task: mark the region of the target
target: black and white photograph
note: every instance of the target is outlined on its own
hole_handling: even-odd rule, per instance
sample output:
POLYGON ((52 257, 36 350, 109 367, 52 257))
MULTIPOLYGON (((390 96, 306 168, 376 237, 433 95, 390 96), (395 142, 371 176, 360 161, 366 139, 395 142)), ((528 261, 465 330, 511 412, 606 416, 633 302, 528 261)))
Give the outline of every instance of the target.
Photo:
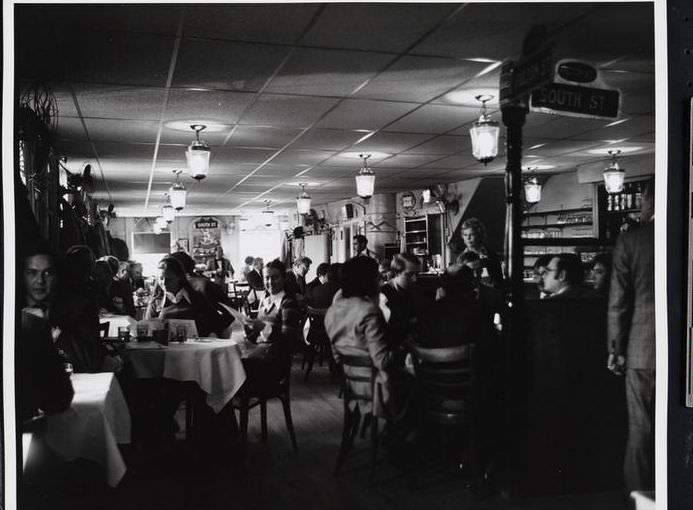
MULTIPOLYGON (((654 407, 665 409, 667 337, 659 333, 667 321, 664 231, 671 211, 654 199, 674 194, 685 247, 691 218, 690 151, 673 190, 659 133, 665 92, 657 61, 667 37, 655 19, 664 2, 475 2, 254 3, 5 3, 5 67, 3 123, 4 321, 3 327, 4 461, 3 509, 205 510, 375 510, 444 509, 611 510, 667 508, 666 490, 655 493, 655 438, 667 432, 654 407)), ((690 349, 693 272, 690 252, 681 279, 681 368, 690 349)), ((693 406, 692 360, 670 385, 687 394, 675 406, 693 406)), ((668 109, 686 129, 667 134, 689 148, 690 108, 668 109)), ((693 434, 682 455, 693 460, 693 434)))

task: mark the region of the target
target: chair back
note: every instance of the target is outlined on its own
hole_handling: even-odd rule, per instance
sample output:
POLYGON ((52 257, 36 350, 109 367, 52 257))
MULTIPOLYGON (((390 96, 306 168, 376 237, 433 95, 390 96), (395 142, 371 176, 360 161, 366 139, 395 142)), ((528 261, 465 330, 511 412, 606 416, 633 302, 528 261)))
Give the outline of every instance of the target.
POLYGON ((423 395, 423 403, 427 417, 433 422, 441 424, 459 424, 470 423, 474 415, 476 384, 476 378, 474 358, 474 344, 469 344, 460 346, 440 348, 425 348, 410 342, 409 347, 414 359, 415 374, 423 395))
POLYGON ((110 327, 110 321, 107 321, 99 324, 99 335, 101 339, 105 339, 108 335, 110 327))
POLYGON ((344 377, 343 385, 345 405, 350 401, 372 402, 374 391, 376 370, 369 355, 350 355, 340 354, 339 358, 343 369, 344 377), (364 391, 362 390, 369 387, 370 391, 364 391))
MULTIPOLYGON (((325 331, 324 320, 327 309, 325 308, 315 308, 307 305, 307 318, 309 322, 311 331, 313 329, 313 335, 319 333, 321 337, 326 337, 327 335, 325 331)), ((325 340, 329 342, 329 339, 325 340)), ((311 341, 310 337, 308 340, 311 341)), ((313 343, 318 343, 316 342, 310 342, 313 343)))

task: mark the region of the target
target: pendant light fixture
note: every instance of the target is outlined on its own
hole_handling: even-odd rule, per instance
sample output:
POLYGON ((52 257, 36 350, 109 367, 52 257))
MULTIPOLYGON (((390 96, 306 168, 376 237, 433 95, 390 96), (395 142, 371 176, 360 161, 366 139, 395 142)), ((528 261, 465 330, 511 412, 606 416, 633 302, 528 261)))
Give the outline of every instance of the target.
POLYGON ((265 208, 262 212, 264 225, 266 227, 271 227, 274 223, 274 211, 270 210, 271 200, 264 200, 265 208))
POLYGON ((172 170, 176 175, 176 181, 169 189, 169 198, 171 206, 177 211, 180 211, 185 208, 187 191, 183 184, 179 180, 182 170, 172 170))
POLYGON ((186 156, 191 177, 197 180, 202 180, 207 176, 209 169, 209 162, 211 153, 211 149, 205 142, 200 140, 199 133, 207 127, 205 125, 195 124, 190 126, 195 132, 196 138, 187 149, 186 156))
POLYGON ((603 173, 604 180, 607 193, 619 193, 624 189, 625 170, 620 168, 617 161, 617 157, 621 152, 621 150, 609 150, 608 153, 612 158, 610 166, 605 169, 603 173))
POLYGON ((368 160, 371 156, 371 154, 359 154, 359 156, 363 162, 359 174, 355 177, 356 183, 357 195, 364 199, 369 199, 374 193, 375 175, 368 165, 368 160))
POLYGON ((470 131, 472 148, 474 157, 485 165, 494 159, 498 153, 498 144, 500 128, 498 122, 491 120, 487 113, 486 103, 495 97, 491 95, 476 95, 476 100, 481 102, 481 110, 479 119, 474 124, 470 131))
POLYGON ((172 222, 174 220, 175 216, 175 211, 173 207, 170 203, 168 203, 163 206, 162 207, 162 216, 166 222, 167 224, 172 222))
MULTIPOLYGON (((538 203, 541 199, 542 186, 538 178, 532 171, 532 175, 525 180, 524 183, 525 199, 527 203, 532 204, 538 203)), ((526 170, 533 171, 534 167, 530 167, 526 170)))
POLYGON ((310 195, 305 191, 306 183, 301 183, 299 184, 302 190, 300 195, 296 198, 297 210, 299 215, 306 215, 310 213, 311 199, 310 195))

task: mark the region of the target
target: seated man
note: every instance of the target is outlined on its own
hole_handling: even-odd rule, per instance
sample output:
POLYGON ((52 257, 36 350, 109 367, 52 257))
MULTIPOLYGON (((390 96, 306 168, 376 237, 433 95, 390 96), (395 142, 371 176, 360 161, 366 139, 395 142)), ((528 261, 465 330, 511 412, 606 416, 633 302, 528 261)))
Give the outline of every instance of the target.
POLYGON ((417 319, 424 313, 429 304, 425 297, 417 287, 417 274, 420 269, 420 260, 411 254, 403 253, 394 256, 391 267, 394 276, 389 282, 381 287, 380 291, 385 297, 385 303, 390 312, 387 328, 387 342, 390 348, 401 346, 412 332, 417 319))
POLYGON ((544 290, 550 299, 579 298, 589 297, 590 293, 580 285, 584 278, 584 269, 578 256, 570 253, 562 253, 554 256, 547 266, 543 276, 544 286, 544 290))
MULTIPOLYGON (((97 305, 86 286, 80 287, 63 285, 58 270, 57 257, 46 248, 38 248, 24 258, 23 278, 24 306, 33 310, 34 315, 45 317, 51 329, 51 334, 57 349, 63 352, 67 361, 72 364, 75 372, 98 372, 104 370, 119 370, 119 363, 115 360, 104 367, 104 352, 100 343, 98 310, 97 305)), ((89 255, 84 249, 68 250, 67 268, 89 255)))
POLYGON ((305 297, 307 289, 307 285, 305 277, 309 270, 312 263, 312 259, 302 256, 294 260, 293 269, 286 272, 286 289, 290 294, 301 295, 298 297, 305 297))
POLYGON ((328 308, 332 303, 334 296, 339 288, 337 283, 336 268, 329 264, 323 263, 318 266, 317 270, 316 285, 309 286, 307 293, 307 301, 308 305, 314 308, 324 309, 328 308))
POLYGON ((133 291, 128 276, 128 262, 123 261, 119 263, 118 271, 113 278, 111 286, 111 295, 112 303, 118 313, 136 317, 133 296, 133 291))

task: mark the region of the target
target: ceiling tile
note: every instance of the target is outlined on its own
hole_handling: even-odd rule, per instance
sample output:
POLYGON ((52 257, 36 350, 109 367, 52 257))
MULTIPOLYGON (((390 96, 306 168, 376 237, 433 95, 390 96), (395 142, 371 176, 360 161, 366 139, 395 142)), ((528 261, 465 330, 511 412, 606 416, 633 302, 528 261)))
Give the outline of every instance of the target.
POLYGON ((238 125, 235 128, 231 137, 227 143, 228 146, 235 146, 279 149, 283 147, 300 134, 303 130, 299 128, 257 127, 238 125))
POLYGON ((215 162, 223 163, 236 164, 262 163, 273 155, 276 151, 269 149, 259 149, 231 147, 223 147, 213 151, 213 157, 215 162))
POLYGON ((512 3, 469 3, 449 22, 428 37, 412 50, 412 53, 467 58, 483 58, 501 60, 514 57, 520 51, 523 39, 531 27, 543 23, 548 24, 548 29, 552 32, 563 23, 579 16, 593 7, 589 4, 584 5, 565 3, 555 4, 545 3, 539 8, 532 8, 531 4, 516 2, 512 3))
POLYGON ((335 104, 337 100, 333 99, 313 97, 302 97, 272 94, 262 94, 259 99, 242 118, 241 124, 250 125, 280 126, 289 127, 308 127, 315 123, 327 110, 335 104))
POLYGON ((383 160, 378 163, 378 168, 385 167, 414 168, 425 164, 439 158, 441 156, 431 155, 397 155, 383 160))
POLYGON ((266 91, 271 92, 310 95, 347 96, 366 81, 370 79, 393 58, 389 55, 346 51, 300 48, 295 50, 286 64, 267 86, 266 91))
POLYGON ((292 144, 292 148, 301 149, 312 149, 338 151, 345 149, 353 144, 364 136, 364 133, 360 132, 322 129, 311 129, 292 144))
POLYGON ((471 79, 488 64, 476 62, 468 62, 449 59, 426 57, 407 56, 401 59, 356 93, 354 97, 365 98, 423 102, 429 101, 471 79))
POLYGON ((212 121, 210 123, 215 123, 228 125, 237 123, 241 115, 256 96, 250 93, 202 90, 189 90, 173 89, 170 93, 168 100, 164 119, 168 121, 173 120, 183 120, 212 121))
POLYGON ((301 165, 316 165, 331 157, 336 153, 332 151, 308 150, 285 150, 278 157, 272 160, 272 164, 277 165, 286 165, 290 166, 301 165))
POLYGON ((75 93, 82 115, 86 117, 118 119, 147 120, 159 121, 165 96, 165 89, 150 87, 146 88, 121 86, 98 86, 79 84, 75 86, 75 93))
POLYGON ((293 44, 305 29, 320 6, 316 4, 305 4, 273 3, 271 4, 243 4, 191 5, 187 6, 184 30, 185 37, 194 37, 243 41, 293 44))
POLYGON ((469 135, 465 136, 460 136, 442 135, 434 138, 410 149, 405 154, 418 154, 447 155, 469 149, 471 146, 471 140, 469 135))
POLYGON ((256 91, 261 88, 287 54, 288 48, 275 46, 194 39, 186 39, 181 42, 173 83, 177 87, 190 87, 245 91, 256 91))
MULTIPOLYGON (((184 148, 191 144, 196 138, 195 132, 191 128, 187 130, 173 129, 164 122, 161 135, 161 143, 168 144, 177 144, 183 146, 184 148)), ((232 126, 222 126, 220 131, 208 131, 204 130, 200 132, 200 140, 205 142, 212 147, 213 155, 215 149, 220 147, 231 131, 232 126)))
POLYGON ((451 169, 461 168, 468 166, 472 164, 476 164, 480 165, 482 164, 475 160, 471 154, 467 155, 461 156, 452 156, 433 161, 425 165, 429 168, 433 168, 436 169, 440 168, 451 169))
POLYGON ((403 132, 440 134, 454 129, 469 122, 473 122, 479 117, 479 108, 456 106, 434 105, 425 105, 420 108, 407 115, 403 118, 387 126, 384 130, 403 132))
POLYGON ((281 178, 283 179, 292 177, 310 167, 310 165, 298 163, 290 164, 280 164, 270 163, 258 169, 254 175, 261 177, 268 177, 281 178))
POLYGON ((381 128, 410 111, 419 105, 413 103, 347 99, 342 102, 318 123, 318 127, 342 129, 353 129, 376 130, 381 128))
POLYGON ((107 33, 76 31, 70 33, 68 42, 69 50, 62 57, 64 65, 68 70, 67 76, 72 81, 161 87, 165 85, 174 44, 174 37, 120 32, 107 33))
POLYGON ((393 133, 379 132, 360 143, 354 147, 354 151, 375 151, 384 152, 390 154, 396 154, 407 150, 414 146, 419 144, 432 137, 429 135, 417 134, 393 133))
POLYGON ((59 119, 57 132, 56 133, 56 139, 60 141, 88 141, 89 139, 83 125, 81 119, 73 117, 65 117, 59 119))
POLYGON ((301 41, 301 44, 332 47, 391 52, 401 52, 409 47, 442 20, 458 6, 454 4, 426 4, 424 8, 418 4, 402 4, 372 3, 338 4, 328 4, 315 25, 301 41))
POLYGON ((156 140, 156 134, 158 126, 158 122, 152 121, 138 121, 118 119, 97 119, 87 118, 85 122, 90 139, 94 141, 130 143, 154 143, 156 140))

